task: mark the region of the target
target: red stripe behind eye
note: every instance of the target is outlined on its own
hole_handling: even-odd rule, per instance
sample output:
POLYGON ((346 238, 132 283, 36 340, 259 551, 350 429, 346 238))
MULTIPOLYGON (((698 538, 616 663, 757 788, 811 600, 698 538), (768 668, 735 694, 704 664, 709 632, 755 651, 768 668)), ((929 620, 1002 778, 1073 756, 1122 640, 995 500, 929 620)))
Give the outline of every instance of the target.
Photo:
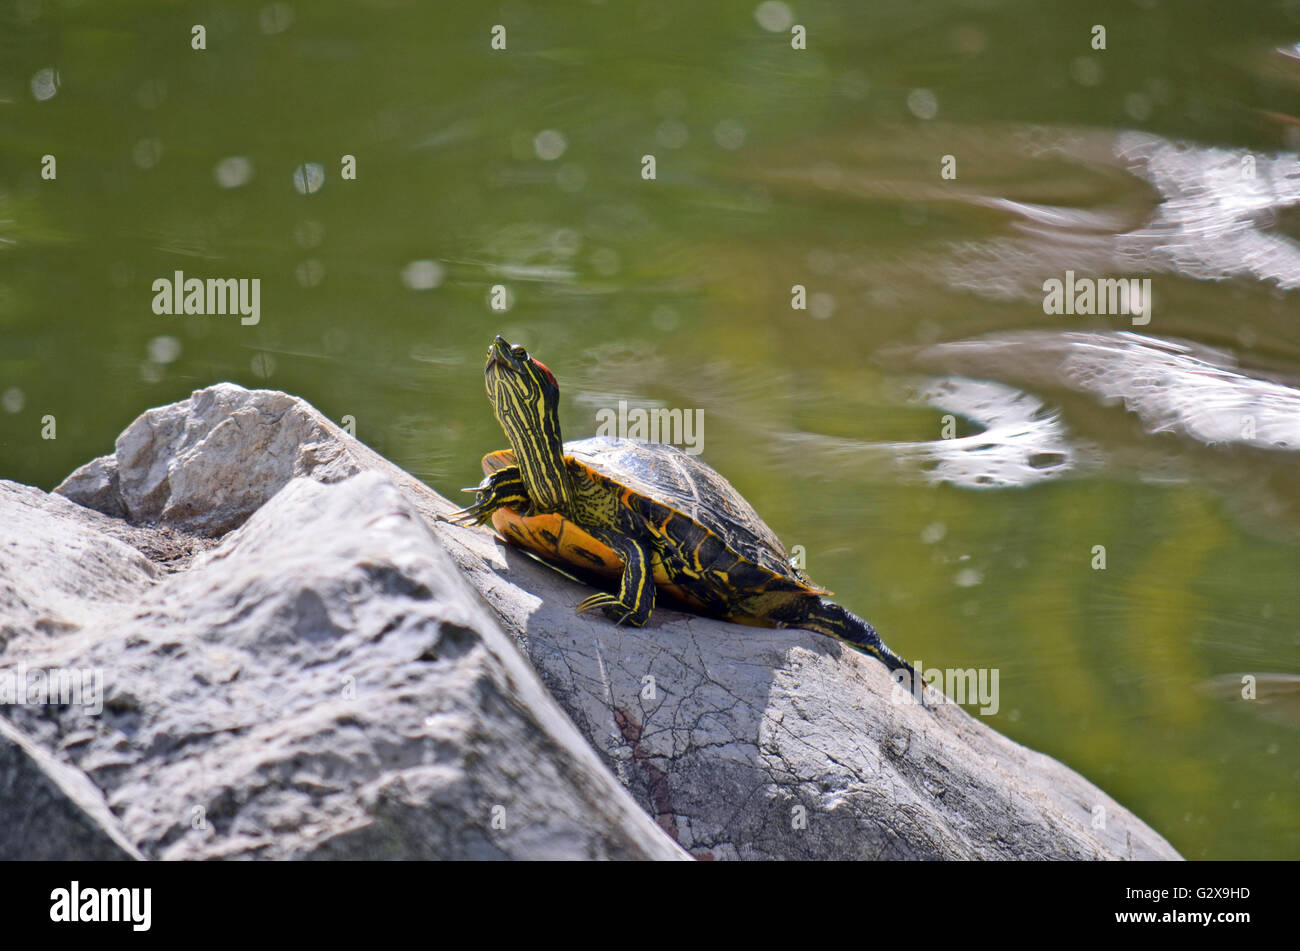
POLYGON ((551 384, 558 388, 558 384, 554 376, 547 366, 535 358, 530 358, 531 362, 542 371, 551 384))

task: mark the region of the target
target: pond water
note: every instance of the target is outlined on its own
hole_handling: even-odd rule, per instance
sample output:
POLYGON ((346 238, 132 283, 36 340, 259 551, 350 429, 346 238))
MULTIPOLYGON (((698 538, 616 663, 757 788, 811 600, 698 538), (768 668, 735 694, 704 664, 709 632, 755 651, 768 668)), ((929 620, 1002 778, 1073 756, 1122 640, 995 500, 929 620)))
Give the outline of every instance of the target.
POLYGON ((601 413, 619 408, 700 411, 702 458, 727 475, 836 599, 870 619, 899 653, 935 668, 990 668, 1000 672, 995 728, 1076 768, 1163 833, 1187 858, 1300 858, 1300 477, 1300 3, 1125 2, 682 3, 136 3, 14 2, 0 6, 0 476, 49 488, 111 443, 137 413, 222 379, 299 394, 446 496, 479 481, 478 457, 505 444, 482 391, 482 358, 494 333, 529 346, 560 378, 566 438, 592 436, 601 413), (260 280, 258 310, 248 316, 156 314, 154 281, 184 277, 260 280), (1256 674, 1259 700, 1238 700, 1245 672, 1256 674))

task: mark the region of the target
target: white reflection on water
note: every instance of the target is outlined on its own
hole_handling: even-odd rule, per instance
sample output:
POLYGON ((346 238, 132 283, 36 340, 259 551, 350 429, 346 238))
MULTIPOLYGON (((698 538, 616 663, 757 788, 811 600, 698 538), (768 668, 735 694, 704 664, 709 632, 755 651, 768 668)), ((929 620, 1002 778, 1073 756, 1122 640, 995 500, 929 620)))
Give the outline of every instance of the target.
POLYGON ((1238 368, 1231 354, 1212 348, 1130 332, 1078 332, 1026 331, 933 345, 911 354, 919 365, 947 371, 1010 379, 1028 385, 1059 385, 1095 397, 1103 403, 1119 403, 1139 418, 1148 433, 1174 432, 1208 445, 1236 444, 1271 450, 1300 450, 1300 390, 1249 375, 1238 368))
POLYGON ((1119 252, 1131 270, 1172 271, 1200 279, 1223 279, 1237 275, 1275 282, 1282 289, 1300 288, 1300 246, 1282 234, 1268 233, 1278 211, 1300 203, 1300 157, 1286 153, 1271 157, 1240 150, 1194 148, 1141 133, 1124 133, 1117 141, 1116 154, 1159 191, 1163 199, 1147 226, 1120 236, 1119 252))
POLYGON ((1081 452, 1069 442, 1059 416, 1034 395, 1001 383, 956 377, 928 381, 917 394, 921 400, 947 414, 963 417, 982 426, 984 430, 974 435, 929 441, 873 443, 804 432, 777 437, 802 453, 812 452, 830 457, 887 456, 901 473, 936 483, 943 482, 970 488, 985 488, 1026 486, 1062 476, 1080 464, 1081 452))
POLYGON ((1104 133, 1039 130, 1039 136, 1022 135, 1027 155, 1046 164, 1061 159, 1098 170, 1118 169, 1149 187, 1156 201, 1149 207, 1127 195, 1110 195, 1098 189, 1087 207, 1018 201, 1002 196, 954 192, 961 200, 1007 213, 1013 235, 951 244, 947 255, 932 263, 950 286, 1001 299, 1041 298, 1043 278, 1068 268, 1080 273, 1175 274, 1206 281, 1246 276, 1285 289, 1300 289, 1300 244, 1273 229, 1280 213, 1300 203, 1300 156, 1286 152, 1271 156, 1242 149, 1201 148, 1143 133, 1127 132, 1111 137, 1104 133))

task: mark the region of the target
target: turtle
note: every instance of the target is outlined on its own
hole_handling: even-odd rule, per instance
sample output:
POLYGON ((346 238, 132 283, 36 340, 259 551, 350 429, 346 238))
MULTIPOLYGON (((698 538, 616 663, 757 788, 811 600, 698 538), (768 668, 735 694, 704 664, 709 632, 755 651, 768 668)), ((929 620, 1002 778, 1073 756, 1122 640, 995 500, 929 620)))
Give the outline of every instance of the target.
POLYGON ((447 518, 463 526, 490 524, 502 538, 556 566, 599 578, 618 579, 616 592, 601 590, 577 604, 578 614, 598 609, 616 623, 643 627, 652 616, 658 591, 703 614, 749 625, 806 629, 825 634, 881 661, 892 673, 903 670, 915 684, 915 670, 888 647, 871 624, 826 597, 830 595, 794 566, 777 536, 729 481, 694 455, 670 444, 603 436, 563 443, 558 414, 560 390, 553 372, 525 350, 497 335, 489 348, 484 373, 488 397, 511 446, 482 457, 483 482, 465 491, 475 493, 475 502, 447 518))

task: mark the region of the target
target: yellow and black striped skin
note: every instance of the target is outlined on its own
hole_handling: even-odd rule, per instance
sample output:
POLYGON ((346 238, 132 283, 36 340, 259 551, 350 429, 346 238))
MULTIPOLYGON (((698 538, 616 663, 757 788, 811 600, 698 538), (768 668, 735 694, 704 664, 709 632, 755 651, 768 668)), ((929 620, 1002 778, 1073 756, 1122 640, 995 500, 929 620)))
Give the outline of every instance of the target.
POLYGON ((488 396, 513 448, 483 457, 484 481, 477 489, 477 501, 454 517, 463 524, 491 522, 503 538, 554 563, 621 580, 618 595, 601 591, 582 602, 578 611, 598 608, 617 622, 643 625, 653 612, 656 588, 705 613, 753 625, 806 628, 830 635, 882 661, 892 670, 913 670, 883 643, 871 625, 824 596, 828 594, 791 566, 779 539, 727 480, 706 464, 673 446, 602 437, 562 444, 558 419, 558 386, 549 369, 498 335, 490 351, 485 373, 488 396))

